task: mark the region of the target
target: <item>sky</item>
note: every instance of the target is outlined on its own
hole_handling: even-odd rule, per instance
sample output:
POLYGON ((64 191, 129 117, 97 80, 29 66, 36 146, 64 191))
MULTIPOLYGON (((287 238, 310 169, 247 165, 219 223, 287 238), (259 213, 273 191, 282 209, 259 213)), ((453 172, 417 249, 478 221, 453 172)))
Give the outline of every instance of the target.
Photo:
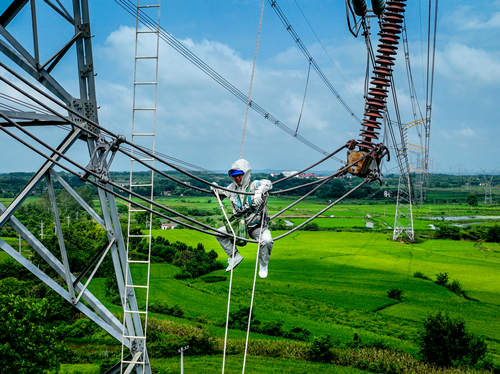
MULTIPOLYGON (((438 9, 430 142, 430 172, 463 173, 500 169, 498 160, 500 129, 496 122, 500 117, 499 101, 500 69, 500 1, 466 0, 459 1, 441 0, 438 9)), ((161 40, 160 47, 155 150, 209 170, 226 170, 239 158, 245 119, 246 105, 161 40)), ((256 47, 262 2, 254 0, 201 1, 163 0, 161 6, 161 26, 244 94, 248 96, 256 47)), ((280 0, 279 5, 297 34, 335 89, 359 118, 363 116, 363 95, 367 58, 366 47, 362 36, 356 38, 348 31, 344 1, 280 0)), ((92 41, 99 119, 101 125, 130 139, 132 118, 135 38, 135 19, 113 0, 90 1, 92 41)), ((251 95, 252 100, 293 130, 297 127, 308 76, 308 62, 267 1, 265 1, 251 95)), ((337 149, 351 139, 359 139, 360 125, 354 120, 315 72, 311 70, 298 133, 327 152, 337 149)), ((242 158, 249 160, 253 170, 301 170, 324 156, 305 145, 251 109, 248 114, 242 158)), ((410 64, 420 110, 417 118, 425 117, 428 1, 410 0, 406 12, 410 64)), ((49 59, 72 35, 72 27, 40 0, 37 5, 41 60, 49 59)), ((0 172, 36 171, 44 159, 0 131, 0 172)), ((394 80, 402 123, 414 121, 402 44, 395 65, 394 80)), ((52 73, 73 96, 78 96, 74 47, 52 73)), ((6 29, 32 49, 29 6, 6 29)), ((29 130, 53 145, 57 145, 68 132, 57 128, 39 128, 29 130)), ((85 166, 90 158, 83 142, 78 142, 67 155, 85 166)), ((130 170, 130 159, 117 156, 110 169, 116 171, 130 170)), ((334 171, 342 165, 339 161, 330 160, 314 169, 318 171, 334 171)), ((143 38, 138 45, 142 54, 154 51, 155 41, 143 38)), ((142 64, 138 69, 138 79, 150 79, 155 70, 142 64)), ((152 104, 151 93, 137 91, 137 105, 152 104)), ((409 130, 408 143, 419 145, 423 140, 415 127, 409 130)), ((0 92, 26 100, 11 88, 1 83, 0 92)), ((371 19, 372 43, 376 48, 378 25, 371 19)), ((0 53, 0 60, 18 71, 23 71, 0 53)), ((396 171, 393 161, 384 165, 384 173, 396 171)), ((392 119, 396 118, 392 101, 389 107, 392 119)), ((0 68, 0 75, 16 80, 0 68)), ((411 151, 411 162, 416 163, 417 155, 411 151)), ((69 10, 71 1, 61 1, 69 10)), ((345 160, 345 150, 337 156, 345 160)), ((0 12, 8 5, 2 4, 0 12)))

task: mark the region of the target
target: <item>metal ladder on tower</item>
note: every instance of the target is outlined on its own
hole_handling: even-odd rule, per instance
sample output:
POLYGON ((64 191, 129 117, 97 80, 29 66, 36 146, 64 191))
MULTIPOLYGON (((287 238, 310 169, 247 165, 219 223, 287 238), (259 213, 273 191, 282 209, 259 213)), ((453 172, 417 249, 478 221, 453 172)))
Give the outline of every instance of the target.
MULTIPOLYGON (((123 319, 122 352, 120 373, 128 374, 135 368, 137 373, 151 374, 151 370, 146 348, 146 337, 148 317, 148 308, 153 214, 143 209, 136 209, 129 203, 128 210, 127 241, 127 249, 125 275, 125 300, 122 300, 124 314, 123 319), (130 224, 134 219, 136 223, 145 224, 139 232, 130 224), (140 248, 147 249, 147 254, 140 257, 135 251, 140 248), (136 295, 137 302, 131 303, 127 302, 128 296, 136 295), (128 340, 130 355, 126 352, 126 344, 128 340)), ((155 146, 158 71, 160 19, 161 0, 137 0, 136 17, 136 32, 134 78, 132 127, 131 141, 135 144, 148 149, 154 154, 155 146), (139 29, 139 18, 145 16, 158 20, 156 28, 139 29)), ((147 195, 153 201, 154 171, 146 172, 146 177, 137 174, 143 166, 140 162, 131 158, 130 177, 130 190, 147 195)), ((154 167, 154 157, 145 157, 139 153, 140 161, 154 167)), ((132 147, 131 154, 137 151, 132 147)))
POLYGON ((401 142, 400 144, 395 144, 395 148, 400 169, 397 200, 396 205, 395 220, 393 234, 393 240, 396 240, 404 231, 412 243, 415 239, 414 232, 412 205, 414 204, 414 195, 413 186, 410 174, 410 170, 407 149, 408 140, 407 127, 398 121, 396 124, 399 127, 401 142))

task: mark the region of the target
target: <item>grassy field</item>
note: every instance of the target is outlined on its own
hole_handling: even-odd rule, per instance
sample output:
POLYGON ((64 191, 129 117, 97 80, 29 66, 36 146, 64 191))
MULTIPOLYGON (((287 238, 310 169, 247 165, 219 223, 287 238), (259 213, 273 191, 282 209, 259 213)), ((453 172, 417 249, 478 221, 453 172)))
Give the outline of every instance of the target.
MULTIPOLYGON (((347 201, 327 211, 316 221, 321 229, 351 230, 361 227, 365 232, 300 231, 276 242, 269 267, 269 277, 264 280, 257 278, 254 311, 257 319, 263 322, 282 321, 286 330, 296 327, 306 328, 315 336, 331 335, 339 344, 352 343, 355 332, 365 342, 383 341, 391 346, 413 354, 417 352, 415 340, 423 318, 440 310, 464 319, 471 331, 487 340, 490 355, 500 365, 500 284, 497 279, 500 268, 500 245, 485 242, 486 250, 478 250, 474 242, 442 240, 429 240, 414 245, 391 241, 395 210, 394 201, 377 201, 347 201), (432 282, 412 277, 418 270, 433 280, 438 273, 447 273, 451 280, 459 280, 470 301, 432 282), (387 292, 395 287, 403 291, 403 302, 387 298, 387 292), (374 230, 365 228, 365 221, 374 222, 374 230)), ((170 319, 183 323, 202 326, 216 337, 223 338, 230 276, 222 269, 214 274, 228 277, 224 282, 206 283, 201 279, 179 281, 173 278, 181 269, 170 264, 151 264, 150 303, 161 302, 181 306, 187 317, 182 319, 151 313, 153 317, 170 319)), ((424 218, 431 217, 488 215, 500 217, 500 206, 485 206, 473 207, 452 203, 452 193, 447 204, 442 195, 437 203, 413 208, 415 231, 430 230, 430 224, 438 225, 441 221, 424 218)), ((363 373, 356 369, 309 363, 297 360, 249 357, 247 373, 309 373, 314 372, 337 373, 363 373)), ((256 245, 248 245, 240 250, 245 259, 234 272, 231 299, 231 312, 250 305, 252 285, 255 269, 256 245)), ((194 246, 202 242, 207 251, 215 250, 224 263, 227 257, 214 238, 191 230, 155 230, 152 236, 163 236, 172 241, 178 240, 194 246)), ((282 217, 297 225, 324 208, 330 202, 312 198, 295 206, 282 217)), ((156 200, 172 208, 213 209, 218 207, 216 199, 204 197, 163 197, 156 200)), ((186 372, 220 372, 222 357, 190 357, 188 351, 185 362, 186 372)), ((88 287, 114 314, 122 314, 122 308, 106 300, 104 279, 96 278, 88 287)), ((160 373, 178 373, 178 358, 152 361, 160 373)), ((271 215, 292 203, 294 199, 272 196, 268 204, 271 215)), ((64 365, 62 373, 97 373, 95 365, 78 365, 79 369, 64 365)), ((226 373, 241 372, 242 356, 229 356, 226 373)), ((132 267, 133 278, 138 285, 145 282, 146 272, 132 267)), ((229 330, 229 339, 245 339, 245 331, 229 330)), ((251 340, 274 340, 278 338, 251 332, 251 340)), ((16 248, 18 238, 3 238, 16 248)), ((0 252, 0 262, 9 256, 0 252)), ((499 221, 492 220, 483 225, 492 225, 499 221)), ((145 299, 138 289, 139 301, 145 299)), ((7 206, 10 199, 0 199, 7 206)), ((284 233, 275 231, 273 237, 284 233)))
MULTIPOLYGON (((404 244, 390 240, 390 235, 379 233, 317 232, 299 232, 275 243, 269 267, 269 277, 264 280, 258 278, 254 307, 256 318, 264 322, 282 320, 286 329, 296 326, 306 327, 315 336, 330 335, 342 343, 351 342, 355 332, 365 341, 384 340, 389 344, 412 353, 416 352, 415 340, 422 318, 441 309, 465 320, 471 331, 487 340, 490 354, 500 362, 500 327, 498 309, 500 305, 500 290, 498 284, 498 273, 500 269, 500 245, 489 243, 487 247, 496 252, 480 251, 472 243, 441 240, 432 240, 419 244, 404 244), (459 280, 467 294, 478 301, 469 301, 432 282, 412 277, 417 270, 434 279, 437 273, 448 273, 450 280, 459 280), (387 292, 394 287, 403 290, 403 303, 389 298, 387 292)), ((225 319, 229 282, 206 283, 199 279, 188 281, 177 281, 173 277, 180 269, 168 264, 152 264, 150 302, 162 301, 182 306, 191 324, 196 319, 205 323, 213 334, 222 338, 224 330, 221 326, 225 319)), ((249 305, 255 266, 256 245, 248 245, 240 250, 245 259, 234 273, 231 300, 231 311, 249 305)), ((208 251, 214 248, 224 262, 227 257, 214 238, 188 230, 157 230, 153 235, 161 235, 172 241, 179 240, 193 246, 202 241, 208 251)), ((104 283, 97 279, 90 289, 102 299, 104 291, 104 283)), ((244 338, 244 332, 230 329, 229 339, 244 338)), ((251 334, 251 339, 270 339, 265 335, 251 334)), ((135 271, 134 275, 138 282, 144 278, 145 274, 135 271)), ((227 274, 222 270, 215 273, 222 275, 227 274)))
MULTIPOLYGON (((296 374, 324 373, 329 374, 360 374, 369 372, 347 367, 341 367, 325 364, 307 362, 299 360, 255 357, 248 355, 245 367, 245 373, 253 374, 280 374, 288 372, 296 374)), ((207 374, 221 373, 223 357, 218 355, 212 356, 199 356, 191 357, 187 354, 184 359, 184 372, 189 373, 193 373, 200 372, 200 368, 207 374)), ((151 365, 153 372, 161 374, 165 373, 174 374, 180 373, 180 361, 178 357, 167 359, 151 359, 151 365)), ((75 365, 66 364, 61 366, 60 374, 100 374, 99 367, 96 365, 81 364, 75 365)), ((243 365, 242 358, 237 356, 227 356, 225 366, 225 373, 232 374, 241 373, 243 365)))
MULTIPOLYGON (((248 356, 245 367, 245 373, 266 374, 279 374, 283 373, 306 374, 315 373, 338 374, 359 374, 368 372, 348 367, 341 367, 325 364, 305 362, 300 360, 264 358, 248 356)), ((203 372, 209 374, 221 373, 222 364, 222 356, 214 356, 192 357, 187 356, 184 361, 184 370, 188 373, 200 372, 200 368, 203 368, 203 372)), ((180 373, 180 362, 178 357, 173 359, 155 360, 152 363, 152 368, 161 371, 176 373, 180 373)), ((242 357, 229 356, 226 360, 225 369, 225 373, 229 373, 234 374, 242 372, 243 362, 242 357)))
MULTIPOLYGON (((366 219, 362 219, 358 217, 354 218, 338 218, 319 218, 313 221, 321 228, 341 228, 350 227, 348 228, 355 227, 365 227, 366 223, 366 219)), ((301 219, 288 219, 296 226, 307 220, 305 217, 301 219)))

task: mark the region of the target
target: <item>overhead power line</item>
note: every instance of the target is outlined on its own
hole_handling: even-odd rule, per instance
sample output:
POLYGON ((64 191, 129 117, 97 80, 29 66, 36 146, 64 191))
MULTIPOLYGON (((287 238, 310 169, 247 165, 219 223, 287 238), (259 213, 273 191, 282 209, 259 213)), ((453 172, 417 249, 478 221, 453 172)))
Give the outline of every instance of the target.
POLYGON ((352 111, 348 105, 343 99, 338 92, 331 83, 313 58, 288 20, 283 12, 275 0, 267 0, 270 2, 271 6, 296 43, 299 48, 311 64, 313 68, 317 73, 326 85, 342 105, 358 123, 362 123, 361 122, 360 118, 352 111))
MULTIPOLYGON (((238 98, 238 99, 246 104, 249 102, 248 97, 204 62, 167 31, 160 27, 160 38, 191 62, 210 77, 238 98)), ((298 134, 255 102, 251 100, 250 107, 269 121, 290 135, 309 147, 324 155, 328 154, 327 152, 302 136, 298 134)), ((157 30, 156 22, 152 19, 139 8, 139 21, 150 30, 157 30)), ((135 18, 137 13, 137 7, 129 0, 116 0, 114 1, 135 18)), ((331 157, 339 162, 344 163, 344 161, 335 157, 331 157)))
POLYGON ((354 91, 352 87, 351 87, 342 73, 335 63, 323 44, 309 21, 306 16, 297 2, 297 0, 294 0, 294 1, 305 20, 313 33, 331 62, 338 72, 353 94, 361 104, 365 105, 354 91))

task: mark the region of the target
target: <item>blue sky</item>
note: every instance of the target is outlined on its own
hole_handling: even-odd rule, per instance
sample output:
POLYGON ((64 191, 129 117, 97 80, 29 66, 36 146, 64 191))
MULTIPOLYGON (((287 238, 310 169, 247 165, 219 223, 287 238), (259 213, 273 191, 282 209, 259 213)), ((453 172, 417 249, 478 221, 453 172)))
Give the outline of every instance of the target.
MULTIPOLYGON (((430 145, 431 171, 451 172, 459 169, 497 169, 500 129, 496 122, 500 116, 498 87, 500 83, 500 1, 463 0, 459 1, 441 1, 439 5, 434 94, 430 145)), ((239 157, 246 106, 162 41, 161 41, 156 150, 211 170, 224 170, 239 157)), ((241 91, 248 94, 262 1, 162 1, 161 25, 241 91)), ((352 36, 348 31, 343 0, 327 1, 288 0, 279 2, 280 7, 322 70, 345 101, 360 118, 363 113, 363 89, 366 64, 366 48, 363 40, 352 36), (300 11, 299 5, 320 40, 320 44, 300 11)), ((112 0, 90 3, 99 116, 101 125, 130 138, 132 110, 135 20, 112 0)), ((308 68, 308 63, 266 0, 252 92, 252 99, 292 129, 296 127, 302 103, 308 68)), ((350 116, 312 70, 299 131, 301 135, 327 151, 336 149, 350 139, 358 137, 360 126, 350 116)), ((322 156, 285 133, 250 109, 243 153, 254 169, 298 170, 318 160, 322 156)), ((406 15, 412 72, 421 109, 425 113, 425 63, 428 1, 409 0, 406 15)), ((1 163, 0 172, 35 171, 43 160, 0 132, 0 159, 10 161, 1 163)), ((36 11, 45 18, 38 23, 43 42, 42 60, 51 56, 71 33, 71 26, 60 21, 42 1, 36 11)), ((413 121, 403 53, 399 52, 396 63, 395 80, 402 122, 413 121)), ((53 73, 76 96, 76 76, 72 50, 65 61, 53 73)), ((29 24, 29 14, 25 8, 21 17, 6 29, 29 44, 29 33, 23 32, 29 24)), ((35 133, 56 144, 66 133, 58 129, 37 129, 35 133)), ((89 161, 82 143, 70 154, 84 164, 89 161)), ((114 160, 113 170, 128 170, 130 162, 125 157, 114 160)), ((317 170, 335 170, 341 165, 335 161, 328 161, 317 170)), ((409 141, 414 144, 420 143, 417 133, 413 128, 409 141)), ((374 39, 379 26, 372 21, 372 32, 374 39)), ((0 85, 0 91, 11 94, 10 89, 0 85)))

